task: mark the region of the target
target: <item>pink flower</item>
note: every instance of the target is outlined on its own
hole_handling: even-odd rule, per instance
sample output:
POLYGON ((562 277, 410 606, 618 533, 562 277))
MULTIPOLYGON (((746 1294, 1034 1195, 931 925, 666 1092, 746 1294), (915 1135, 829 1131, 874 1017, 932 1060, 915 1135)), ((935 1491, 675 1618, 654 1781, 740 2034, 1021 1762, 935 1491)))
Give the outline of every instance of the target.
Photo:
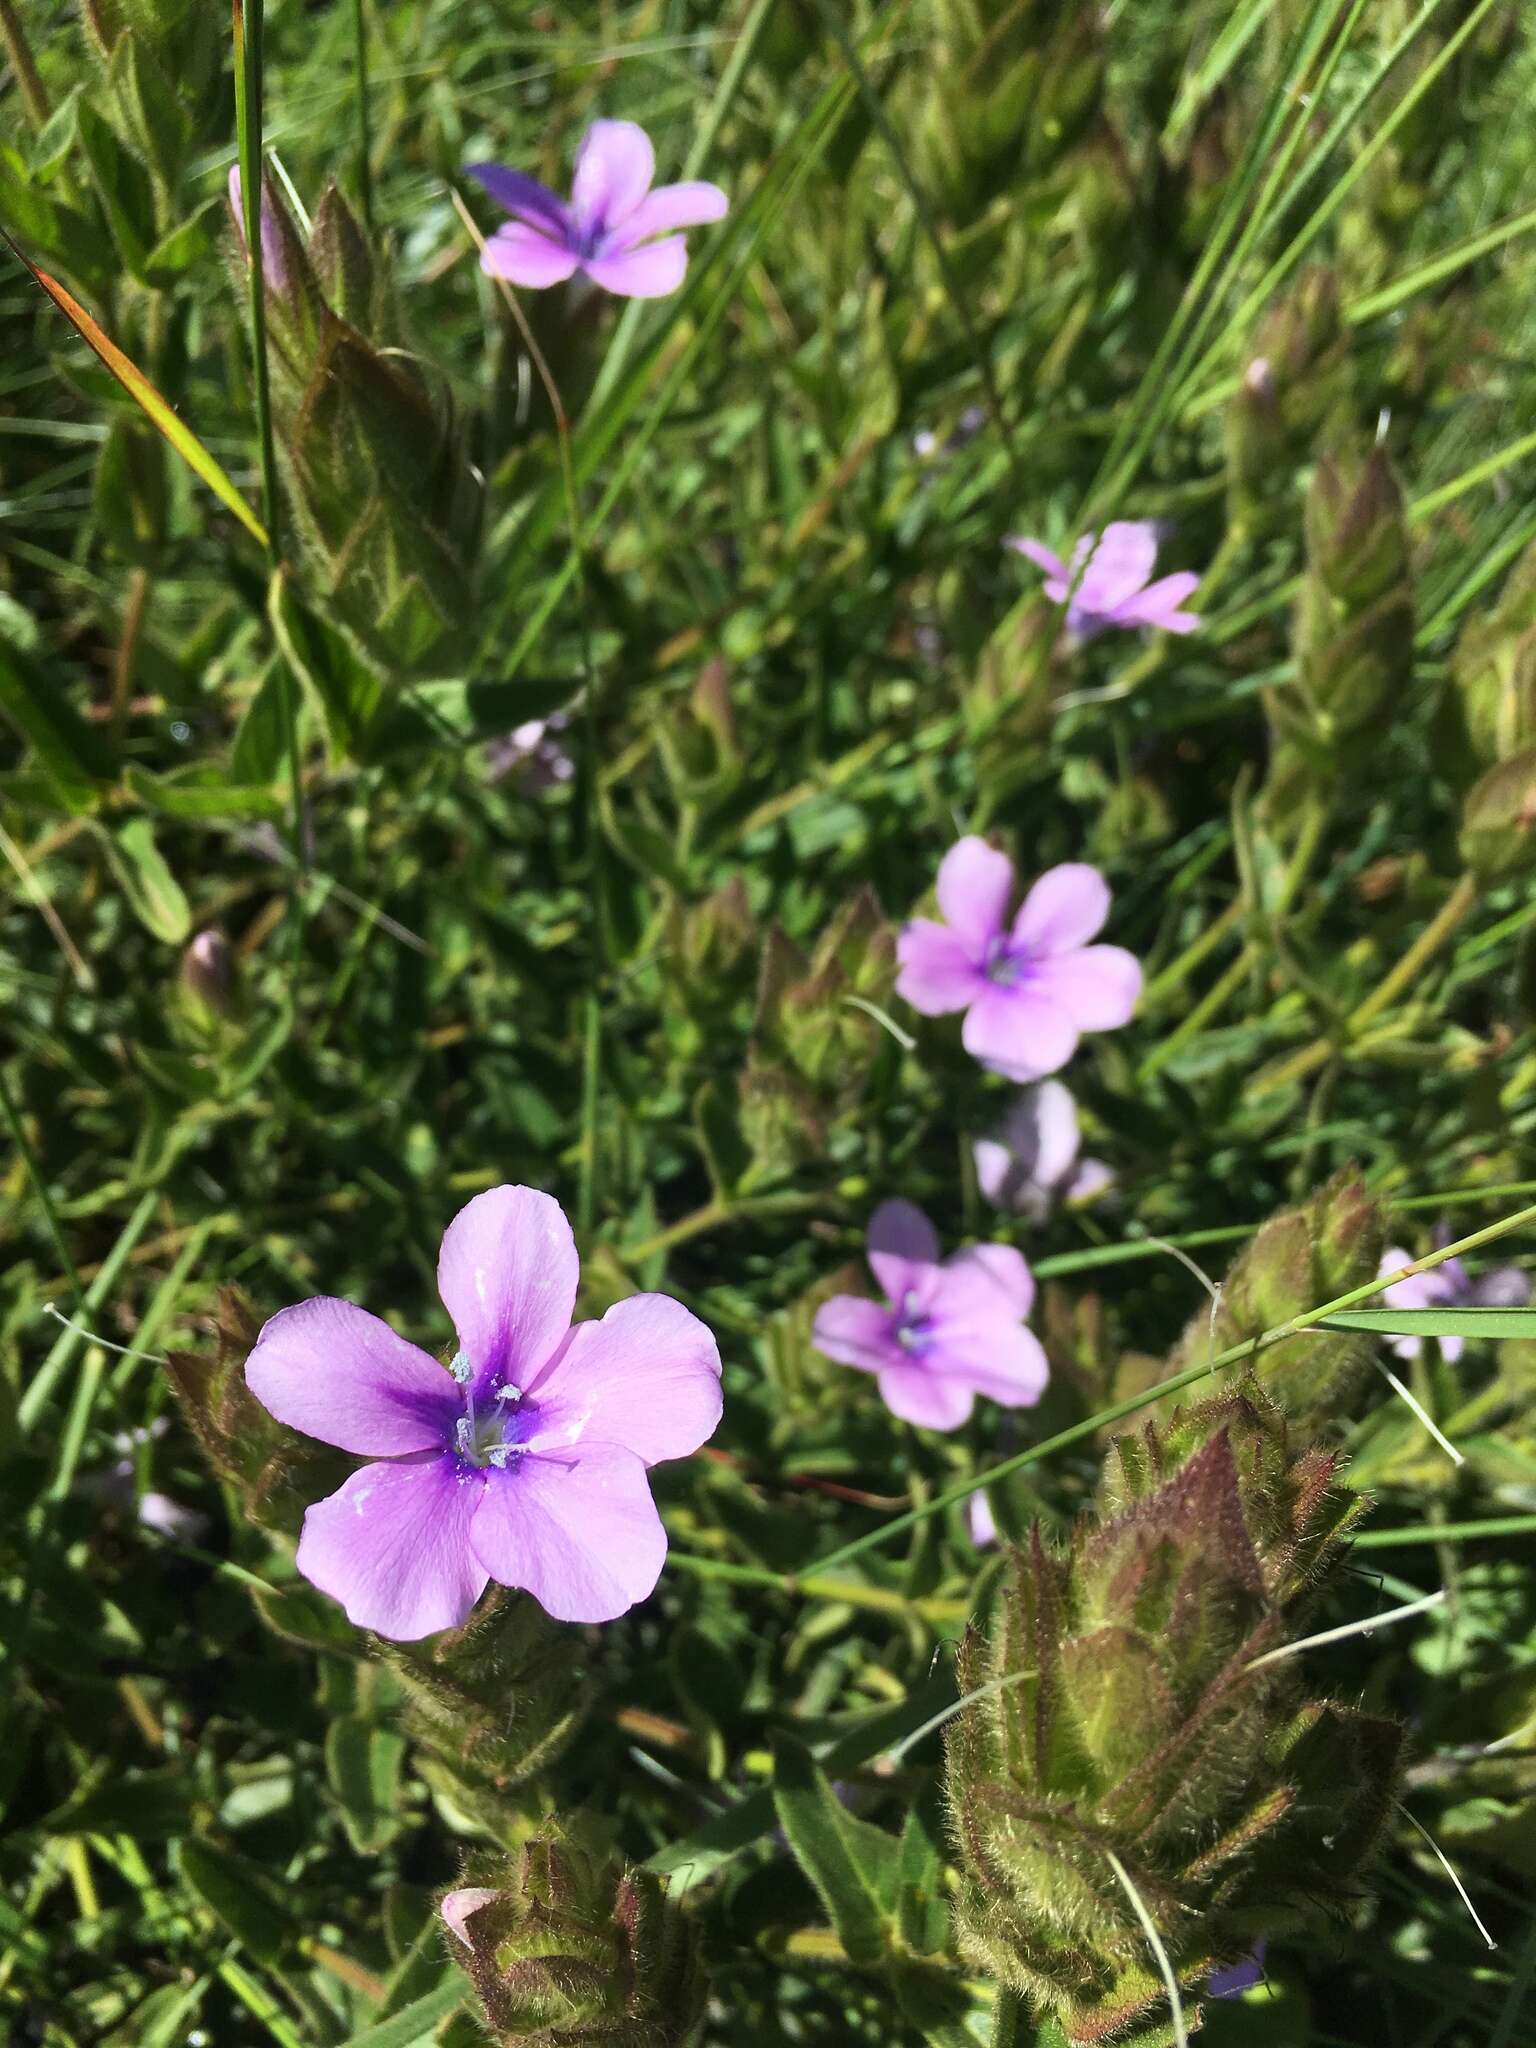
POLYGON ((412 1640, 463 1623, 490 1580, 529 1591, 555 1619, 588 1623, 614 1619, 655 1589, 667 1541, 647 1483, 649 1465, 689 1454, 710 1437, 721 1416, 720 1362, 713 1335, 681 1305, 661 1295, 631 1296, 598 1320, 571 1326, 580 1266, 570 1227, 557 1201, 525 1186, 501 1186, 475 1197, 451 1222, 442 1240, 437 1283, 458 1335, 458 1351, 447 1370, 378 1318, 343 1300, 318 1297, 268 1320, 245 1366, 247 1385, 278 1421, 372 1461, 307 1511, 295 1561, 305 1577, 341 1604, 354 1623, 396 1640, 412 1640))
POLYGON ((482 267, 491 275, 534 290, 564 282, 579 270, 604 289, 622 296, 647 298, 668 295, 682 283, 688 260, 682 228, 722 219, 729 205, 723 190, 708 182, 686 182, 651 190, 655 166, 653 146, 641 127, 629 121, 603 121, 592 124, 578 150, 569 205, 529 175, 491 163, 472 164, 466 170, 513 219, 489 240, 482 253, 482 267))
POLYGON ((978 837, 968 835, 949 850, 940 866, 936 896, 945 921, 913 920, 899 937, 897 993, 925 1016, 966 1011, 961 1042, 979 1063, 1016 1081, 1034 1081, 1057 1071, 1071 1058, 1082 1032, 1116 1028, 1130 1019, 1140 994, 1142 975, 1135 957, 1120 947, 1088 944, 1107 918, 1111 895, 1102 876, 1091 866, 1072 862, 1052 868, 1035 882, 1009 926, 1014 877, 1011 861, 978 837))
POLYGON ((1044 1222, 1057 1202, 1086 1202, 1108 1191, 1116 1177, 1104 1161, 1080 1158, 1081 1137, 1075 1101, 1063 1083, 1048 1079, 1016 1096, 994 1135, 973 1141, 973 1155, 979 1188, 992 1206, 1044 1222))
MULTIPOLYGON (((1382 1301, 1390 1307, 1415 1310, 1442 1307, 1521 1307, 1531 1299, 1530 1279, 1521 1268, 1510 1266, 1495 1267, 1474 1279, 1459 1259, 1451 1258, 1428 1270, 1392 1284, 1382 1291, 1382 1301)), ((1418 1356, 1425 1340, 1412 1334, 1388 1338, 1388 1349, 1409 1362, 1418 1356)), ((1435 1340, 1446 1363, 1454 1363, 1464 1350, 1464 1338, 1450 1334, 1435 1340)), ((1398 1270, 1410 1262, 1410 1255, 1400 1247, 1390 1247, 1383 1255, 1378 1274, 1398 1270)), ((1445 1245, 1451 1238, 1442 1225, 1435 1232, 1436 1244, 1445 1245)))
POLYGON ((969 1418, 976 1392, 1007 1406, 1024 1407, 1037 1402, 1050 1374, 1043 1348, 1023 1323, 1034 1299, 1034 1283, 1021 1253, 992 1243, 970 1247, 939 1263, 937 1235, 925 1214, 904 1200, 883 1202, 871 1219, 867 1240, 869 1264, 888 1298, 884 1303, 853 1296, 833 1296, 817 1313, 812 1335, 815 1346, 837 1362, 875 1374, 884 1403, 901 1419, 938 1430, 954 1430, 969 1418))
POLYGON ((1194 632, 1201 622, 1198 616, 1179 608, 1198 586, 1200 577, 1185 571, 1150 582, 1157 551, 1157 529, 1150 522, 1115 522, 1105 527, 1102 536, 1086 535, 1075 544, 1068 564, 1037 539, 1011 536, 1005 543, 1046 571, 1045 594, 1055 603, 1068 603, 1068 634, 1079 644, 1110 627, 1147 627, 1179 634, 1194 632))

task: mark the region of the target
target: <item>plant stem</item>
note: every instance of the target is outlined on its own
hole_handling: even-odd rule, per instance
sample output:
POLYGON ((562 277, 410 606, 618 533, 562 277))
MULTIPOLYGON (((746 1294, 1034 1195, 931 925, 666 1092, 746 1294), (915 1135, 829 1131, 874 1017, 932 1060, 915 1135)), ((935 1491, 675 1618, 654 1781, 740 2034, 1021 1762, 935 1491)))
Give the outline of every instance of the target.
POLYGON ((37 70, 23 24, 13 0, 0 0, 0 40, 4 43, 29 120, 35 129, 41 130, 49 119, 52 109, 47 91, 37 70))
POLYGON ((355 94, 358 129, 358 189, 363 225, 371 235, 373 227, 373 185, 371 161, 371 130, 367 24, 365 0, 353 0, 353 16, 355 51, 355 94))
POLYGON ((149 572, 139 566, 132 573, 119 641, 114 661, 110 727, 111 737, 114 747, 120 742, 130 699, 150 587, 149 572))

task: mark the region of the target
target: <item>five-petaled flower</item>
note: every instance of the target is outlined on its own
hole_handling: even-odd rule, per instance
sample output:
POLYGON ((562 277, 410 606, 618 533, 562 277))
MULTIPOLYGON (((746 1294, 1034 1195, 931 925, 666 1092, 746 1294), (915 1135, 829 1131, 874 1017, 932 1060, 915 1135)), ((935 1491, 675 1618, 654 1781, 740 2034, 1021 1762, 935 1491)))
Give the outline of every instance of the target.
POLYGON ((937 896, 944 923, 917 918, 899 936, 897 993, 926 1016, 965 1010, 962 1043, 986 1067, 1020 1082, 1034 1081, 1057 1071, 1071 1058, 1082 1032, 1115 1028, 1129 1021, 1141 991, 1141 968, 1133 955, 1118 946, 1089 944, 1107 918, 1111 893, 1096 868, 1071 862, 1049 869, 1031 888, 1010 924, 1007 914, 1014 890, 1013 864, 979 837, 967 836, 949 850, 938 871, 937 896))
POLYGON ((411 1640, 463 1623, 490 1580, 529 1591, 555 1619, 591 1623, 615 1618, 654 1589, 666 1554, 666 1536, 648 1487, 648 1466, 692 1453, 713 1433, 721 1414, 720 1360, 711 1332, 681 1305, 661 1295, 637 1295, 572 1328, 580 1262, 568 1222, 554 1198, 523 1186, 500 1186, 475 1197, 447 1226, 438 1264, 438 1289, 457 1331, 458 1349, 447 1370, 377 1317, 341 1299, 317 1298, 282 1311, 265 1324, 246 1364, 247 1385, 278 1421, 372 1461, 307 1511, 295 1561, 309 1581, 340 1602, 353 1622, 396 1640, 411 1640))
POLYGON ((897 1417, 937 1430, 954 1430, 969 1418, 977 1392, 1007 1406, 1024 1407, 1037 1403, 1050 1374, 1044 1350, 1023 1322, 1034 1301, 1034 1282, 1022 1254, 1012 1247, 988 1243, 970 1247, 941 1263, 935 1229, 922 1211, 902 1199, 883 1202, 870 1221, 867 1243, 869 1263, 888 1300, 843 1295, 828 1299, 818 1311, 813 1328, 813 1344, 833 1360, 875 1374, 882 1399, 897 1417))
POLYGON ((710 182, 692 181, 651 189, 655 166, 653 146, 643 130, 630 121, 599 120, 587 132, 578 150, 569 204, 528 174, 491 163, 470 164, 466 170, 513 219, 487 240, 481 261, 488 274, 527 288, 544 288, 567 281, 578 269, 599 286, 621 296, 647 298, 668 295, 680 286, 687 268, 687 249, 681 229, 722 219, 729 205, 724 191, 710 182))
MULTIPOLYGON (((1437 1266, 1389 1285, 1382 1292, 1382 1301, 1391 1308, 1419 1310, 1442 1307, 1522 1307, 1531 1299, 1531 1281, 1523 1269, 1512 1266, 1493 1267, 1474 1279, 1459 1259, 1450 1257, 1437 1266)), ((1424 1340, 1416 1335, 1399 1335, 1388 1339, 1388 1349, 1410 1362, 1420 1353, 1424 1340)), ((1454 1363, 1461 1355, 1465 1339, 1456 1335, 1443 1335, 1435 1340, 1446 1363, 1454 1363)), ((1382 1276, 1411 1262, 1408 1253, 1399 1246, 1386 1249, 1378 1270, 1382 1276)), ((1450 1232, 1441 1224, 1434 1233, 1437 1247, 1450 1243, 1450 1232)))
POLYGON ((1040 541, 1022 536, 1010 537, 1006 544, 1046 571, 1045 594, 1052 602, 1066 604, 1069 636, 1079 644, 1106 629, 1147 627, 1183 635, 1198 629, 1200 617, 1180 607, 1199 585, 1200 577, 1184 571, 1151 581, 1158 545, 1157 528, 1149 522, 1113 522, 1098 536, 1090 533, 1077 541, 1067 562, 1040 541))
POLYGON ((1016 1095, 993 1135, 975 1140, 972 1148, 978 1186, 991 1205, 1043 1223, 1057 1202, 1089 1202, 1114 1185, 1114 1171, 1102 1160, 1080 1157, 1081 1135, 1076 1105, 1070 1091, 1059 1081, 1049 1079, 1016 1095))

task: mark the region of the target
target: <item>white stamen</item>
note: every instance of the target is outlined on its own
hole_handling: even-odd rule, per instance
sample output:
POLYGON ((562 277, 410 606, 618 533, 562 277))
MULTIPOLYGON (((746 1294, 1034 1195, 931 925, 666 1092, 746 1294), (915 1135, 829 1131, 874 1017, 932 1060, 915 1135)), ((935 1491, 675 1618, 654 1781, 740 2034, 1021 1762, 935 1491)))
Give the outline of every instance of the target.
POLYGON ((467 1385, 473 1375, 473 1368, 466 1352, 460 1348, 449 1364, 450 1373, 460 1385, 467 1385))

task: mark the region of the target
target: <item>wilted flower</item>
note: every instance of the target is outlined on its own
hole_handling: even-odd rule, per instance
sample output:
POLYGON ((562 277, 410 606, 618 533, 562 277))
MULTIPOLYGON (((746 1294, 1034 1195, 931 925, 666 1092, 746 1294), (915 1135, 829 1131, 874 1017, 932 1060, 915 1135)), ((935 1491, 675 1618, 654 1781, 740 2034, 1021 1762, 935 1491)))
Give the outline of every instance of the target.
MULTIPOLYGON (((1443 1307, 1521 1307, 1531 1299, 1531 1283, 1526 1271, 1514 1266, 1495 1267, 1474 1278, 1458 1258, 1449 1258, 1436 1267, 1394 1283, 1383 1290, 1382 1301, 1390 1307, 1415 1310, 1443 1307)), ((1418 1355, 1425 1340, 1412 1334, 1389 1338, 1389 1348, 1401 1358, 1411 1361, 1418 1355)), ((1410 1263, 1410 1255, 1400 1247, 1390 1247, 1384 1252, 1379 1271, 1384 1275, 1410 1263)), ((1463 1352, 1464 1338, 1448 1334, 1435 1339, 1446 1362, 1454 1363, 1463 1352)), ((1437 1247, 1450 1242, 1449 1232, 1441 1225, 1434 1234, 1437 1247)))
POLYGON ((490 1580, 527 1590, 558 1621, 612 1620, 654 1590, 667 1542, 645 1475, 651 1463, 688 1455, 711 1435, 721 1414, 720 1363, 713 1336, 697 1318, 664 1295, 641 1295, 618 1302, 601 1320, 570 1327, 580 1271, 576 1246, 559 1203, 527 1186, 501 1186, 473 1198, 445 1231, 438 1266, 438 1289, 457 1330, 458 1348, 447 1370, 378 1318, 343 1300, 318 1297, 269 1319, 246 1363, 246 1384, 278 1421, 372 1461, 306 1512, 296 1562, 309 1580, 341 1603, 352 1622, 398 1641, 462 1624, 490 1580))
POLYGON ((1079 643, 1106 629, 1145 627, 1184 635, 1198 629, 1200 617, 1179 608, 1198 586, 1200 577, 1185 571, 1151 582, 1158 544, 1157 528, 1151 522, 1113 522, 1099 536, 1088 534, 1075 543, 1068 563, 1036 539, 1012 536, 1005 543, 1046 571, 1045 594, 1054 602, 1068 604, 1068 634, 1079 643))
POLYGON ((968 1419, 977 1392, 1008 1406, 1031 1406, 1038 1400, 1050 1373, 1044 1350, 1023 1322, 1034 1300, 1034 1283, 1022 1255, 1012 1247, 990 1244, 975 1245, 940 1263, 936 1232, 927 1217, 908 1201, 883 1202, 872 1217, 867 1239, 869 1264, 888 1298, 885 1303, 854 1296, 834 1296, 818 1310, 813 1329, 814 1345, 837 1362, 874 1373, 885 1404, 902 1419, 940 1430, 954 1430, 968 1419))
POLYGON ((967 836, 950 849, 940 866, 936 890, 944 924, 919 918, 906 926, 898 943, 897 993, 926 1016, 966 1010, 961 1042, 987 1068, 1020 1082, 1035 1081, 1060 1069, 1073 1055, 1081 1032, 1116 1028, 1129 1020, 1141 991, 1141 970, 1136 958, 1120 947, 1089 944, 1107 917, 1111 894, 1102 876, 1091 866, 1072 862, 1052 868, 1034 883, 1009 927, 1007 915, 1014 888, 1013 864, 979 837, 967 836))
POLYGON ((527 288, 544 288, 566 281, 579 269, 602 288, 622 296, 647 298, 668 295, 682 283, 687 263, 686 241, 676 230, 721 219, 729 205, 725 193, 711 182, 693 181, 651 189, 655 166, 653 146, 643 130, 633 122, 599 120, 587 132, 578 150, 569 205, 529 175, 491 163, 472 164, 466 170, 513 219, 494 234, 482 250, 482 266, 488 274, 527 288))
POLYGON ((1057 1202, 1087 1201, 1113 1185, 1114 1173, 1104 1161, 1079 1158, 1081 1137, 1075 1101, 1063 1083, 1048 1079, 1016 1096, 994 1135, 973 1142, 973 1155, 980 1191, 993 1206, 1044 1222, 1057 1202))
POLYGON ((570 722, 565 713, 555 713, 547 718, 526 721, 505 736, 487 743, 484 757, 487 777, 497 783, 516 772, 520 791, 527 795, 537 795, 571 780, 575 774, 575 760, 568 747, 555 735, 562 734, 570 722))

